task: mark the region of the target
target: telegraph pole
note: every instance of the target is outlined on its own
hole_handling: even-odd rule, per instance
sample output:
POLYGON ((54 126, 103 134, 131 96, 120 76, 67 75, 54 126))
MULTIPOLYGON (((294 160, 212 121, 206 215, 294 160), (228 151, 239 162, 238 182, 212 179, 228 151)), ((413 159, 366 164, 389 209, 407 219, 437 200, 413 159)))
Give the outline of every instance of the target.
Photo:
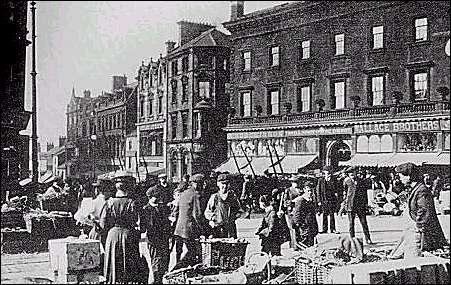
POLYGON ((35 10, 36 10, 35 6, 36 2, 32 1, 31 3, 32 21, 32 69, 31 73, 32 79, 32 134, 31 138, 32 142, 32 182, 38 182, 38 164, 37 129, 37 116, 36 93, 36 74, 37 76, 36 67, 36 45, 35 22, 35 10))

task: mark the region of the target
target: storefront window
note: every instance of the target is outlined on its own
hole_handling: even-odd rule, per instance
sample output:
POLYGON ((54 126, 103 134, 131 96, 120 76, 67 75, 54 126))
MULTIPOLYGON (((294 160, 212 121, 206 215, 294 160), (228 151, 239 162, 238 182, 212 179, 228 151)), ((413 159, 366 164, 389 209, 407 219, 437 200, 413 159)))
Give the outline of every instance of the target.
POLYGON ((449 152, 450 148, 450 133, 444 133, 444 143, 443 148, 444 150, 448 150, 449 152))
POLYGON ((411 133, 407 134, 398 134, 398 152, 435 152, 437 148, 437 137, 436 133, 411 133))
POLYGON ((393 140, 391 135, 382 135, 381 138, 381 152, 393 152, 393 140))
POLYGON ((371 135, 369 139, 369 144, 368 151, 371 153, 376 153, 380 152, 381 148, 381 143, 379 135, 371 135))
POLYGON ((291 139, 287 140, 284 144, 288 153, 312 154, 317 154, 319 151, 319 139, 317 138, 298 138, 294 139, 291 139))
POLYGON ((368 137, 366 135, 362 135, 357 138, 357 152, 362 153, 367 153, 369 149, 369 144, 368 137))

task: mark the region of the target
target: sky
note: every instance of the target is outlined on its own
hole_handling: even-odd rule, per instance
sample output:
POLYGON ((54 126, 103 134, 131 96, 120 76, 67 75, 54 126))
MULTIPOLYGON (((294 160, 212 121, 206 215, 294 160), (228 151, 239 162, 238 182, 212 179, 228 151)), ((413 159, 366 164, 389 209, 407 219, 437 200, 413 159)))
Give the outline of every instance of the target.
MULTIPOLYGON (((165 42, 169 40, 178 41, 178 28, 177 21, 184 20, 214 24, 222 31, 221 23, 230 20, 230 1, 151 1, 147 2, 111 1, 36 1, 36 51, 37 95, 38 141, 44 149, 47 142, 53 142, 57 145, 59 136, 66 136, 66 121, 65 112, 73 87, 77 96, 82 96, 84 90, 90 89, 92 96, 97 96, 103 91, 111 91, 113 75, 126 75, 129 83, 134 82, 138 68, 142 61, 148 62, 151 57, 158 58, 160 54, 165 55, 165 42)), ((25 98, 25 110, 31 110, 31 59, 32 49, 30 44, 27 50, 25 98)), ((285 3, 290 1, 245 1, 244 14, 285 3)), ((31 40, 31 13, 29 8, 28 17, 28 39, 31 40)), ((31 134, 31 121, 23 134, 31 134)))

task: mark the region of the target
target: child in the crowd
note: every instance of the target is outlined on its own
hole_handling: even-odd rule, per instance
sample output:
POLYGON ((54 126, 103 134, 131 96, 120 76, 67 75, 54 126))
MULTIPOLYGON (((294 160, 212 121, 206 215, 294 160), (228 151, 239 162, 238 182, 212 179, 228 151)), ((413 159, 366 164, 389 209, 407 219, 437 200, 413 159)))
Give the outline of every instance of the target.
POLYGON ((275 206, 273 200, 267 195, 263 195, 260 199, 260 207, 266 211, 261 224, 256 234, 261 238, 262 251, 272 255, 273 256, 281 256, 281 245, 284 241, 283 233, 284 233, 281 222, 281 218, 277 215, 275 206))

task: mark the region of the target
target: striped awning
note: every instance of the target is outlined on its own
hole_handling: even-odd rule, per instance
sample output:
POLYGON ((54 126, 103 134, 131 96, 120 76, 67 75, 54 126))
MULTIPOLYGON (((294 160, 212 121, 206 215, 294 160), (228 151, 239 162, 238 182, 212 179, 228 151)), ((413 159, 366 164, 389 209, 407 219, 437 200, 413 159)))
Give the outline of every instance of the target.
POLYGON ((441 152, 443 153, 439 153, 435 160, 433 161, 426 162, 425 164, 430 165, 450 165, 450 153, 448 152, 441 152))

